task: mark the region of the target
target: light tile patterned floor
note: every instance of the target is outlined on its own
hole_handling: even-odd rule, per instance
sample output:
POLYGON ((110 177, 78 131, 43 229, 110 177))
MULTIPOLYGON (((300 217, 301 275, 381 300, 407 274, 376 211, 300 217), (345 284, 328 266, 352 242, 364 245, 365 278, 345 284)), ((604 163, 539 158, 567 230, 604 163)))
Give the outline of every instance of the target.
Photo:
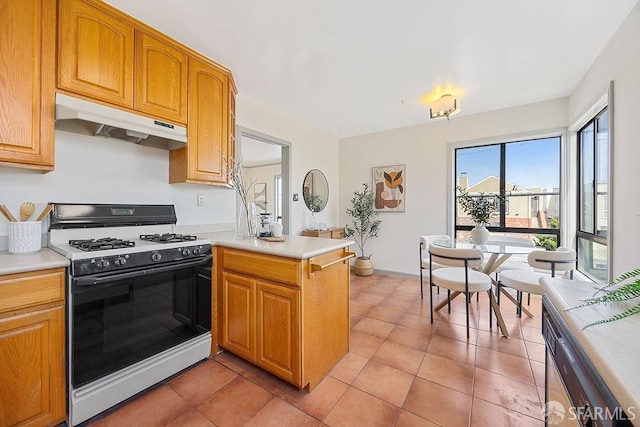
MULTIPOLYGON (((90 421, 93 426, 229 426, 233 425, 272 426, 304 425, 359 426, 542 426, 541 403, 544 398, 544 345, 540 330, 541 298, 532 295, 530 309, 535 317, 518 319, 513 304, 503 299, 502 310, 511 338, 501 337, 495 325, 489 330, 488 297, 483 293, 478 303, 474 297, 470 307, 471 338, 466 340, 464 298, 455 299, 449 314, 445 308, 430 324, 428 296, 420 300, 419 279, 402 276, 375 274, 367 278, 351 276, 351 332, 350 351, 311 393, 299 390, 227 352, 223 352, 140 396, 90 421)), ((433 291, 436 302, 447 295, 444 291, 437 295, 433 291)))

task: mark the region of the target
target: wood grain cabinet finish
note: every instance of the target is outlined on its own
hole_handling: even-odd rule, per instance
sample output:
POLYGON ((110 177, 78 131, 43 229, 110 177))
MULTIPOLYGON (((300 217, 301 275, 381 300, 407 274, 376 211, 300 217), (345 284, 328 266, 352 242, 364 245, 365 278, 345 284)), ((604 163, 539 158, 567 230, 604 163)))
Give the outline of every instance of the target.
POLYGON ((301 323, 300 312, 300 290, 264 281, 257 281, 257 364, 261 366, 285 380, 296 385, 301 383, 300 373, 301 369, 300 360, 300 327, 301 323))
POLYGON ((228 180, 223 157, 228 159, 230 135, 229 126, 229 93, 232 88, 229 73, 208 62, 190 56, 189 61, 188 115, 187 133, 189 144, 185 147, 170 151, 169 183, 180 183, 184 182, 210 184, 227 184, 228 180))
POLYGON ((58 90, 173 123, 187 126, 188 146, 170 151, 169 183, 193 183, 219 185, 229 185, 224 159, 231 165, 235 162, 236 141, 235 96, 236 90, 231 73, 223 67, 133 18, 98 0, 59 0, 58 51, 58 90))
POLYGON ((325 230, 303 230, 301 235, 310 237, 331 238, 336 239, 340 239, 344 238, 344 234, 345 230, 344 227, 332 227, 334 228, 329 228, 325 230))
POLYGON ((348 351, 349 344, 349 263, 338 262, 325 269, 309 274, 311 261, 327 265, 345 256, 346 250, 337 250, 306 260, 288 258, 229 248, 218 248, 215 266, 221 287, 217 292, 220 296, 218 334, 221 338, 220 346, 232 352, 300 388, 313 389, 348 351))
POLYGON ((187 123, 187 70, 188 58, 186 53, 182 50, 141 31, 135 31, 135 77, 134 106, 136 110, 183 124, 187 123))
POLYGON ((224 272, 222 276, 222 296, 221 300, 222 310, 222 346, 242 357, 252 362, 256 363, 256 328, 255 319, 256 281, 250 278, 224 272))
POLYGON ((54 118, 55 62, 56 6, 55 0, 1 0, 0 12, 0 109, 2 117, 0 121, 0 166, 7 166, 42 170, 47 171, 53 170, 54 162, 54 118))
POLYGON ((122 107, 133 108, 134 44, 134 27, 120 16, 98 6, 98 2, 87 2, 83 0, 59 0, 58 68, 58 87, 82 95, 122 107))
POLYGON ((64 269, 54 269, 37 272, 0 276, 0 357, 0 426, 9 426, 18 425, 31 426, 54 425, 64 421, 66 414, 64 331, 64 269))

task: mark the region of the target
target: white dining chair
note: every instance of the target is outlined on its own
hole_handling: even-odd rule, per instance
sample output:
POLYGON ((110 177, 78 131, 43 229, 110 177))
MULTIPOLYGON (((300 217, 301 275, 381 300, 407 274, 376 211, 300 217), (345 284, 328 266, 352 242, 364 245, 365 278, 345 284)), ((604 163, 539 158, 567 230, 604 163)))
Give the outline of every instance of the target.
MULTIPOLYGON (((423 270, 430 270, 429 257, 423 255, 423 252, 428 250, 429 246, 433 241, 440 240, 444 240, 449 241, 451 240, 450 236, 446 235, 421 235, 420 238, 419 248, 420 270, 420 281, 421 299, 423 299, 423 275, 427 273, 423 270)), ((433 267, 434 269, 442 267, 440 265, 434 262, 433 267)), ((438 291, 439 294, 439 288, 438 291)))
POLYGON ((576 261, 576 254, 575 250, 565 247, 560 247, 555 251, 535 250, 528 254, 528 265, 534 269, 533 271, 521 270, 505 270, 500 273, 500 279, 498 282, 498 304, 500 300, 501 287, 507 287, 516 290, 517 310, 518 317, 522 316, 522 294, 526 293, 538 295, 543 295, 543 289, 540 283, 540 279, 546 277, 555 277, 559 273, 568 273, 572 280, 576 261))
MULTIPOLYGON (((532 271, 534 270, 528 263, 523 254, 517 254, 512 256, 495 269, 494 268, 495 278, 498 282, 500 272, 508 270, 523 270, 532 271)), ((491 234, 489 240, 488 244, 495 243, 512 244, 525 247, 535 248, 535 244, 534 240, 516 236, 512 236, 501 234, 491 234)), ((527 294, 527 305, 530 305, 530 298, 531 294, 527 294)))
MULTIPOLYGON (((466 319, 467 339, 469 339, 469 306, 471 293, 485 291, 491 294, 492 282, 490 276, 477 270, 482 264, 484 259, 482 251, 478 249, 469 249, 447 248, 436 246, 432 242, 429 246, 430 299, 431 319, 433 324, 433 299, 432 286, 438 286, 448 290, 448 298, 450 299, 452 290, 463 293, 465 297, 466 319), (441 264, 440 268, 433 268, 434 263, 441 264)), ((492 321, 491 304, 489 304, 489 315, 490 327, 492 321)))

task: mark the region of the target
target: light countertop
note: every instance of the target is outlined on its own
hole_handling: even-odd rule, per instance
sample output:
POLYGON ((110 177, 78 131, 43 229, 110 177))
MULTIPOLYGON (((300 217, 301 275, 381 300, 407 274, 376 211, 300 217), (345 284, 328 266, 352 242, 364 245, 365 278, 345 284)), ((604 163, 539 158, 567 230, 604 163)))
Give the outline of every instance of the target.
POLYGON ((262 240, 255 238, 238 238, 236 231, 225 231, 223 232, 199 233, 197 237, 210 240, 212 245, 232 248, 273 255, 297 259, 305 259, 335 250, 344 248, 355 244, 354 240, 346 239, 333 239, 299 236, 285 235, 286 242, 271 242, 262 240))
POLYGON ((593 283, 556 279, 552 279, 551 286, 543 286, 547 296, 556 308, 600 375, 624 410, 633 407, 636 414, 640 407, 640 377, 637 373, 640 350, 640 314, 605 324, 592 326, 584 330, 582 328, 588 324, 601 319, 606 319, 635 305, 638 300, 594 305, 567 311, 565 309, 579 305, 581 300, 593 297, 595 292, 593 283))
POLYGON ((6 251, 0 251, 0 275, 28 272, 53 268, 66 267, 69 265, 69 260, 65 257, 47 248, 43 248, 39 251, 25 254, 11 254, 6 251))

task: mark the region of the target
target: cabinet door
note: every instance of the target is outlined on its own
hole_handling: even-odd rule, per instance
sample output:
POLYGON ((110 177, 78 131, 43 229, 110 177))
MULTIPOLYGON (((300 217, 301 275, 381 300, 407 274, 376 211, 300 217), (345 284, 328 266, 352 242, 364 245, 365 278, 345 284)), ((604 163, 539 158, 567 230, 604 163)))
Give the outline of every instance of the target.
POLYGON ((245 277, 227 273, 222 274, 222 322, 223 326, 222 339, 222 346, 232 352, 255 363, 256 359, 256 343, 255 298, 256 281, 245 277))
POLYGON ((58 87, 72 92, 116 105, 133 108, 134 29, 120 17, 111 14, 81 0, 60 0, 58 52, 58 87))
POLYGON ((185 52, 158 39, 142 32, 137 31, 135 37, 135 77, 134 108, 139 111, 183 124, 187 122, 187 56, 185 52))
POLYGON ((194 58, 189 58, 188 108, 188 120, 187 131, 189 144, 184 148, 170 150, 170 183, 181 182, 188 182, 212 184, 217 183, 226 184, 227 180, 222 156, 227 156, 229 134, 228 129, 228 102, 229 80, 227 74, 212 65, 194 58))
POLYGON ((64 311, 62 307, 2 319, 0 321, 0 391, 0 425, 32 425, 36 426, 55 424, 64 420, 66 395, 65 388, 64 361, 64 311))
POLYGON ((2 116, 0 123, 0 165, 39 169, 48 171, 53 169, 54 152, 54 102, 55 80, 55 35, 56 15, 55 0, 3 0, 0 9, 0 57, 2 58, 0 68, 0 109, 2 116))
POLYGON ((257 331, 258 335, 257 344, 257 364, 267 370, 288 381, 301 386, 300 349, 300 294, 299 290, 265 282, 259 281, 257 288, 257 331))

